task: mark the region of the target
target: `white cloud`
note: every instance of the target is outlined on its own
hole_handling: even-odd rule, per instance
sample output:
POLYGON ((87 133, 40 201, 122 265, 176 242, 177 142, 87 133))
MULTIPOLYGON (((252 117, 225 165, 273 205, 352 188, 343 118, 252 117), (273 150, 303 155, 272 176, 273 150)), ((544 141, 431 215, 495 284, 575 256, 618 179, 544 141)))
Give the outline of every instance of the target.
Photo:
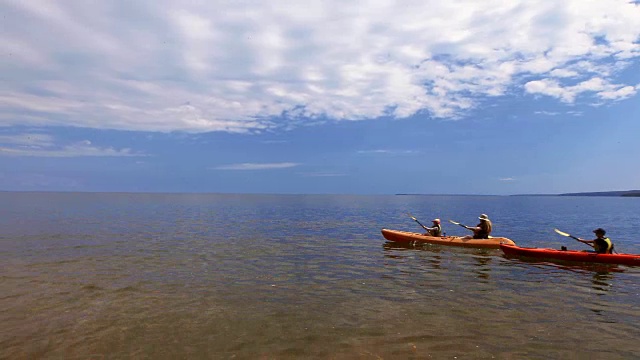
POLYGON ((212 168, 212 169, 217 170, 264 170, 279 169, 295 167, 299 165, 298 163, 286 162, 280 163, 243 163, 224 165, 212 168))
POLYGON ((640 5, 623 0, 570 0, 559 2, 539 0, 505 2, 500 0, 412 1, 402 4, 372 0, 348 4, 334 0, 214 2, 188 2, 165 0, 143 3, 120 0, 102 2, 29 0, 6 0, 0 6, 3 16, 0 70, 4 74, 0 92, 0 125, 66 126, 168 132, 176 130, 190 132, 223 131, 240 133, 295 126, 300 121, 315 123, 328 119, 358 120, 389 116, 402 119, 422 111, 436 117, 455 118, 480 105, 483 97, 500 96, 512 91, 551 96, 569 104, 581 95, 609 102, 634 96, 638 89, 616 75, 640 58, 640 5))
POLYGON ((500 178, 499 181, 509 182, 516 181, 516 179, 511 177, 507 177, 505 178, 500 178))
POLYGON ((546 95, 558 98, 563 101, 569 103, 573 102, 578 95, 582 93, 589 92, 594 93, 600 100, 621 100, 635 95, 638 89, 633 86, 626 86, 622 84, 612 84, 605 80, 599 77, 593 77, 593 78, 583 81, 571 86, 567 85, 563 86, 557 81, 553 79, 546 79, 531 81, 525 84, 525 90, 529 93, 546 95))
POLYGON ((551 77, 556 77, 563 78, 570 77, 575 77, 579 75, 580 74, 576 71, 567 69, 555 69, 550 72, 551 77))
POLYGON ((612 100, 618 100, 627 98, 632 96, 636 94, 639 88, 631 86, 626 86, 615 89, 606 90, 598 92, 598 96, 603 99, 612 100))
POLYGON ((143 154, 137 153, 128 148, 117 149, 112 147, 98 147, 93 145, 89 140, 85 140, 69 144, 58 144, 55 138, 47 134, 27 133, 28 134, 5 135, 0 135, 0 156, 39 157, 117 157, 147 156, 143 154))
POLYGON ((559 82, 555 80, 551 79, 544 79, 527 82, 525 85, 525 92, 533 94, 539 94, 546 95, 558 98, 565 102, 570 103, 574 101, 576 93, 567 88, 561 86, 559 82))

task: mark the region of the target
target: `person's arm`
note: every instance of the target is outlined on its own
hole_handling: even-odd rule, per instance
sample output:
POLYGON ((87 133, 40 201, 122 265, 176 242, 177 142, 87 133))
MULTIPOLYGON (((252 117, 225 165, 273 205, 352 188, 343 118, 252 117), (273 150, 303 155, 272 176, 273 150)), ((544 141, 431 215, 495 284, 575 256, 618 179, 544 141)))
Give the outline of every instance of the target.
POLYGON ((464 226, 465 228, 474 232, 475 233, 482 230, 480 229, 482 228, 478 227, 464 226))
POLYGON ((594 247, 595 241, 596 240, 585 240, 581 238, 577 238, 576 240, 580 242, 584 243, 592 247, 594 247))

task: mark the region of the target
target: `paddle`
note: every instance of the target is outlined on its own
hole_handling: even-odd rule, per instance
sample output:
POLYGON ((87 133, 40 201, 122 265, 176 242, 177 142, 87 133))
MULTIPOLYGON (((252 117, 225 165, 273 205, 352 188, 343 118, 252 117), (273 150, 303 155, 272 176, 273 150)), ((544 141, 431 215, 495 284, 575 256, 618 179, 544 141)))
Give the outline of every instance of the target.
POLYGON ((409 216, 423 228, 428 231, 430 230, 422 224, 413 216, 409 213, 407 213, 409 216))
POLYGON ((448 221, 453 224, 458 225, 465 228, 466 230, 467 228, 467 226, 455 221, 451 220, 448 221))
MULTIPOLYGON (((559 234, 563 236, 572 238, 580 242, 582 242, 584 243, 583 241, 577 237, 573 236, 568 233, 558 230, 560 229, 555 228, 554 231, 559 234)), ((585 243, 585 244, 590 245, 588 246, 594 247, 593 245, 589 243, 585 243)))

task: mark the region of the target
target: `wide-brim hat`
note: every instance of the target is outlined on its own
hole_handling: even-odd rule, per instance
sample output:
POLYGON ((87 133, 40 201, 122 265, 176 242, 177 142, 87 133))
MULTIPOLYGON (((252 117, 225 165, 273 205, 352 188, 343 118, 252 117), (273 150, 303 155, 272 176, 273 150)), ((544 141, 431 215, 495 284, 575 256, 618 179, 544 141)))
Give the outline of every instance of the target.
POLYGON ((598 228, 592 231, 594 233, 599 233, 606 234, 606 231, 605 230, 601 228, 598 228))
POLYGON ((438 218, 434 219, 433 218, 432 222, 440 224, 441 222, 442 221, 438 218))
POLYGON ((489 217, 485 214, 481 214, 478 218, 478 219, 488 221, 489 219, 489 217))

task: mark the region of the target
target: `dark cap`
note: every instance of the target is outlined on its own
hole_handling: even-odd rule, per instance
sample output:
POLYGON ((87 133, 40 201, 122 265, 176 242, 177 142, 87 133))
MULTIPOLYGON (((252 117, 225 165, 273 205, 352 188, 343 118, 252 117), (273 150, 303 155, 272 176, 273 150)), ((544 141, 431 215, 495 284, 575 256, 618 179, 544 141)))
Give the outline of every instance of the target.
POLYGON ((598 229, 593 230, 593 233, 597 233, 595 234, 599 233, 606 234, 606 231, 605 230, 601 228, 596 228, 598 229))

